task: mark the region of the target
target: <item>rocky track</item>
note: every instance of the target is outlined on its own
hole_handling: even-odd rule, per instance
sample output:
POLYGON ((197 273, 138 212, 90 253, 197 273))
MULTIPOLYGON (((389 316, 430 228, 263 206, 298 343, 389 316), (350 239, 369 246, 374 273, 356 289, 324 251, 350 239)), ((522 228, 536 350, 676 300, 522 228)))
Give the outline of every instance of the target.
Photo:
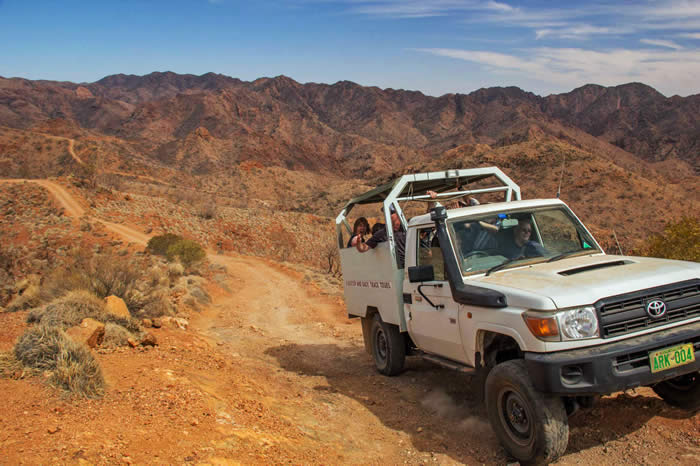
MULTIPOLYGON (((227 267, 227 278, 212 292, 213 304, 192 317, 188 332, 162 329, 158 335, 160 346, 148 353, 133 351, 99 355, 110 387, 105 399, 96 401, 65 401, 27 381, 0 380, 0 391, 6 395, 8 410, 0 413, 0 464, 86 461, 94 464, 139 463, 190 463, 211 464, 268 463, 453 464, 503 464, 510 463, 491 430, 482 407, 474 401, 477 387, 473 378, 410 359, 403 375, 389 378, 378 375, 363 347, 359 321, 347 319, 342 301, 322 294, 301 273, 269 260, 245 256, 210 255, 209 260, 227 267)), ((691 416, 666 406, 650 389, 605 397, 592 409, 570 418, 571 436, 567 452, 559 464, 698 464, 700 457, 700 415, 691 416)), ((33 180, 50 191, 70 216, 84 215, 83 204, 54 182, 33 180)), ((105 223, 110 230, 143 245, 149 237, 134 227, 105 223)), ((20 316, 0 316, 7 333, 21 328, 20 316)))

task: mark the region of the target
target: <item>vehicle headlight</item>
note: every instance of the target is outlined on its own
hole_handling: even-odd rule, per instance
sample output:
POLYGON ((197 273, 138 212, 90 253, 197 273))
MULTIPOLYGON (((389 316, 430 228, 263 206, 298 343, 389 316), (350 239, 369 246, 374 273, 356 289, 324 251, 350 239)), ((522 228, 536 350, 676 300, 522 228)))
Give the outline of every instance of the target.
POLYGON ((586 307, 573 308, 552 313, 546 312, 529 311, 524 313, 523 317, 532 334, 540 340, 549 341, 566 341, 593 338, 599 336, 598 327, 598 321, 595 309, 591 306, 584 306, 586 307))
POLYGON ((598 336, 598 320, 594 307, 587 306, 587 307, 572 309, 557 313, 560 328, 563 340, 574 340, 592 338, 598 336))

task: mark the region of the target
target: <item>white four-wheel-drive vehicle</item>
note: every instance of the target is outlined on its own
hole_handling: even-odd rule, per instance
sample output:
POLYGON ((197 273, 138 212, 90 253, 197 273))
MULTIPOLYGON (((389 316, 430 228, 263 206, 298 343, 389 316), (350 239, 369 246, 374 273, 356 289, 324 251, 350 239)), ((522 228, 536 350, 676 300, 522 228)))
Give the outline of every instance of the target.
POLYGON ((700 264, 651 258, 607 255, 567 205, 558 199, 520 200, 520 188, 500 170, 493 167, 407 175, 349 201, 336 220, 348 315, 361 318, 365 345, 382 375, 399 375, 409 354, 483 378, 483 394, 491 426, 507 451, 522 462, 549 462, 564 454, 568 441, 568 416, 581 407, 589 407, 597 396, 648 385, 669 404, 693 411, 700 409, 700 362, 695 354, 700 347, 700 264), (352 207, 364 204, 376 204, 376 212, 391 226, 393 212, 399 216, 401 225, 396 232, 389 226, 386 240, 365 253, 345 246, 350 227, 346 218, 352 207), (403 209, 430 199, 427 190, 437 192, 437 201, 449 201, 461 196, 498 197, 501 201, 448 210, 440 204, 407 220, 403 209), (405 266, 399 269, 397 258, 405 232, 405 266))

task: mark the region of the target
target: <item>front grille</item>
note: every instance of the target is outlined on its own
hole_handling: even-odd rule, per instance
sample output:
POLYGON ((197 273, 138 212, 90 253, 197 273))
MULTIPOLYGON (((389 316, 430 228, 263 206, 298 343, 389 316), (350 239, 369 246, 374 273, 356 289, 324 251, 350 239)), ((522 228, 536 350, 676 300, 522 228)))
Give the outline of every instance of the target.
POLYGON ((693 345, 696 358, 700 356, 700 336, 675 344, 662 346, 632 353, 622 355, 617 357, 613 363, 613 367, 619 372, 624 372, 636 369, 642 367, 649 367, 650 363, 649 357, 649 353, 662 349, 669 346, 675 346, 683 344, 692 343, 693 345))
POLYGON ((598 313, 602 338, 609 338, 692 318, 700 316, 700 280, 696 279, 618 296, 602 299, 595 304, 598 313), (656 318, 651 317, 646 311, 647 302, 661 298, 666 305, 666 312, 663 316, 656 318))

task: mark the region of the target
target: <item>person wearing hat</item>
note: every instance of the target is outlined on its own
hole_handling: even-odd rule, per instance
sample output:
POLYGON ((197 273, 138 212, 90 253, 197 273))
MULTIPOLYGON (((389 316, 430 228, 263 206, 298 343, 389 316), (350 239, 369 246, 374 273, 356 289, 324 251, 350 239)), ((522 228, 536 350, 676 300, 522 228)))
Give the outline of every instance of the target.
MULTIPOLYGON (((402 227, 400 218, 393 205, 390 205, 391 222, 394 234, 397 263, 398 269, 403 269, 405 261, 405 246, 406 234, 402 227)), ((372 235, 368 240, 363 243, 359 242, 356 244, 356 248, 359 252, 363 253, 375 248, 379 244, 388 240, 387 228, 383 228, 372 235)))

